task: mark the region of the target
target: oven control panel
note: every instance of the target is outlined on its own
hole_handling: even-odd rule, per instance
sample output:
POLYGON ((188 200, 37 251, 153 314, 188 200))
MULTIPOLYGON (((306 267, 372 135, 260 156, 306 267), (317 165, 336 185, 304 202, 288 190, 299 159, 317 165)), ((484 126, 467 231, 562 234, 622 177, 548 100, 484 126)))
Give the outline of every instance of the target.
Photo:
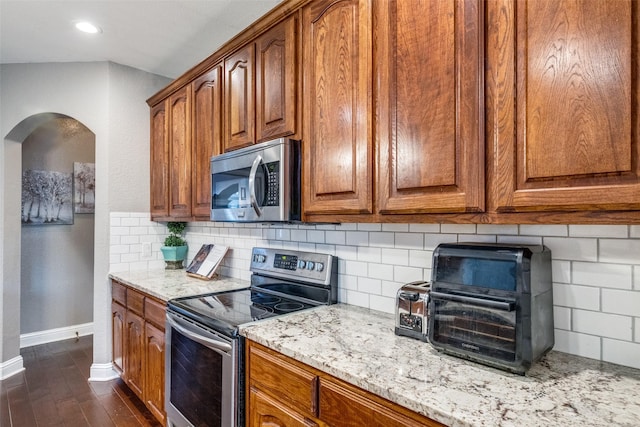
POLYGON ((337 265, 337 260, 333 255, 268 248, 253 248, 251 262, 251 271, 255 273, 267 275, 272 275, 285 278, 297 278, 317 282, 328 283, 332 275, 335 262, 337 265))

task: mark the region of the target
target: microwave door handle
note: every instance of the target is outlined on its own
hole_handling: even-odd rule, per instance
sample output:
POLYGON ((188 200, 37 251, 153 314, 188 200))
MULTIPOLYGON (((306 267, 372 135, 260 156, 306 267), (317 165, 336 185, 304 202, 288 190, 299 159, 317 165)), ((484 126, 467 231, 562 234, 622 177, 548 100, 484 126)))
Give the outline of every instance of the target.
POLYGON ((190 339, 214 350, 217 350, 221 352, 228 353, 232 350, 232 346, 224 342, 202 336, 202 335, 195 333, 191 331, 179 321, 173 317, 167 314, 166 320, 168 324, 179 332, 186 337, 190 339))
POLYGON ((249 184, 250 202, 256 213, 258 217, 262 216, 262 209, 258 205, 256 196, 255 191, 255 181, 257 170, 259 166, 263 159, 259 154, 253 162, 250 172, 249 179, 249 184))
POLYGON ((514 310, 515 303, 513 302, 499 301, 487 299, 445 293, 430 291, 430 297, 454 302, 467 303, 487 308, 496 309, 509 312, 514 310))

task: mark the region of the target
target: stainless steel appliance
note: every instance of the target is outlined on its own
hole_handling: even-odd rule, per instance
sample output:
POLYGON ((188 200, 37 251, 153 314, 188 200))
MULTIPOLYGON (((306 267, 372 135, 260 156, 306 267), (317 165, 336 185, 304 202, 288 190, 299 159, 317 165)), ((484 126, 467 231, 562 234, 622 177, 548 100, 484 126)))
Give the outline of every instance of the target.
POLYGON ((551 251, 544 246, 468 243, 439 244, 434 252, 430 298, 429 340, 434 347, 445 352, 523 375, 534 362, 554 346, 554 334, 551 259, 551 251))
POLYGON ((244 391, 244 340, 238 333, 238 326, 253 321, 272 317, 325 304, 334 304, 337 300, 337 258, 331 255, 278 249, 253 248, 250 268, 252 272, 250 287, 245 289, 175 299, 168 302, 166 329, 165 402, 168 426, 204 426, 211 427, 245 426, 244 391))
POLYGON ((431 286, 430 282, 417 281, 403 285, 398 291, 396 301, 395 334, 415 338, 424 341, 428 341, 428 312, 429 294, 431 286))
POLYGON ((292 222, 301 220, 301 158, 299 141, 281 138, 212 157, 210 162, 212 181, 211 221, 252 222, 292 222))

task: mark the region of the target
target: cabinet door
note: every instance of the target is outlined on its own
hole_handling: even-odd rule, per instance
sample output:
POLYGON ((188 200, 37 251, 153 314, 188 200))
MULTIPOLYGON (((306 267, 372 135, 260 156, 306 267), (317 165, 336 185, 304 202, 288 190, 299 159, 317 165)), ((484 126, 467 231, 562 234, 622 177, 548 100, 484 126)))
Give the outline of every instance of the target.
POLYGON ((126 382, 130 388, 140 399, 144 399, 143 393, 144 387, 144 372, 143 368, 144 354, 144 321, 140 316, 129 310, 126 313, 126 341, 125 345, 126 351, 125 366, 125 378, 126 382))
POLYGON ((250 425, 256 427, 306 427, 317 426, 318 424, 291 409, 274 399, 254 388, 251 388, 249 400, 249 415, 250 425))
POLYGON ((372 173, 371 94, 372 77, 371 64, 371 0, 323 0, 312 2, 303 8, 303 28, 304 76, 303 89, 304 97, 303 150, 303 208, 306 214, 339 213, 372 213, 372 173))
POLYGON ((165 335, 164 331, 147 322, 145 325, 145 362, 145 401, 146 405, 151 411, 156 418, 164 424, 165 417, 164 404, 165 350, 165 335))
POLYGON ((225 127, 224 152, 250 145, 255 142, 255 130, 254 125, 255 121, 254 74, 254 44, 251 43, 226 59, 224 63, 225 77, 225 127))
POLYGON ((169 139, 167 109, 168 100, 161 103, 151 108, 150 151, 150 207, 152 219, 156 217, 166 217, 169 213, 168 193, 169 183, 169 139))
POLYGON ((470 212, 484 210, 484 171, 483 92, 483 5, 475 0, 392 0, 376 4, 376 30, 374 58, 378 88, 377 99, 376 141, 379 148, 378 211, 384 213, 470 212))
POLYGON ((113 365, 116 371, 123 377, 125 377, 125 358, 124 356, 126 351, 125 342, 125 328, 126 308, 118 303, 112 302, 112 355, 113 365))
POLYGON ((192 142, 193 148, 192 181, 192 210, 195 217, 209 218, 211 206, 211 187, 210 158, 214 155, 220 154, 222 143, 222 86, 221 82, 222 74, 222 65, 217 65, 210 71, 196 79, 192 84, 193 114, 193 138, 192 142))
POLYGON ((578 0, 537 0, 521 1, 501 0, 488 3, 488 98, 488 135, 492 144, 490 149, 495 208, 500 211, 563 210, 623 210, 640 208, 640 69, 637 64, 640 53, 640 2, 632 0, 604 1, 578 0))
POLYGON ((296 14, 259 37, 256 42, 256 140, 262 141, 296 133, 297 97, 297 75, 298 63, 296 31, 296 14))
POLYGON ((191 154, 191 94, 188 86, 173 94, 169 99, 170 117, 170 168, 169 215, 173 218, 189 218, 191 214, 191 154))

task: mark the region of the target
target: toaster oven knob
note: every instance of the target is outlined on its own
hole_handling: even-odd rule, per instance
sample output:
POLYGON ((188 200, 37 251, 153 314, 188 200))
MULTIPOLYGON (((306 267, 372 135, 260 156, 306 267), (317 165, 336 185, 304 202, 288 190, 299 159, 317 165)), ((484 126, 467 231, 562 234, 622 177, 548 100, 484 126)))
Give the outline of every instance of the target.
POLYGON ((301 269, 305 269, 306 265, 306 261, 302 260, 298 260, 298 262, 297 267, 301 269))
POLYGON ((324 264, 321 262, 317 262, 315 267, 316 271, 321 272, 324 270, 324 264))
POLYGON ((307 269, 309 270, 313 270, 315 266, 315 263, 312 261, 307 261, 307 269))

